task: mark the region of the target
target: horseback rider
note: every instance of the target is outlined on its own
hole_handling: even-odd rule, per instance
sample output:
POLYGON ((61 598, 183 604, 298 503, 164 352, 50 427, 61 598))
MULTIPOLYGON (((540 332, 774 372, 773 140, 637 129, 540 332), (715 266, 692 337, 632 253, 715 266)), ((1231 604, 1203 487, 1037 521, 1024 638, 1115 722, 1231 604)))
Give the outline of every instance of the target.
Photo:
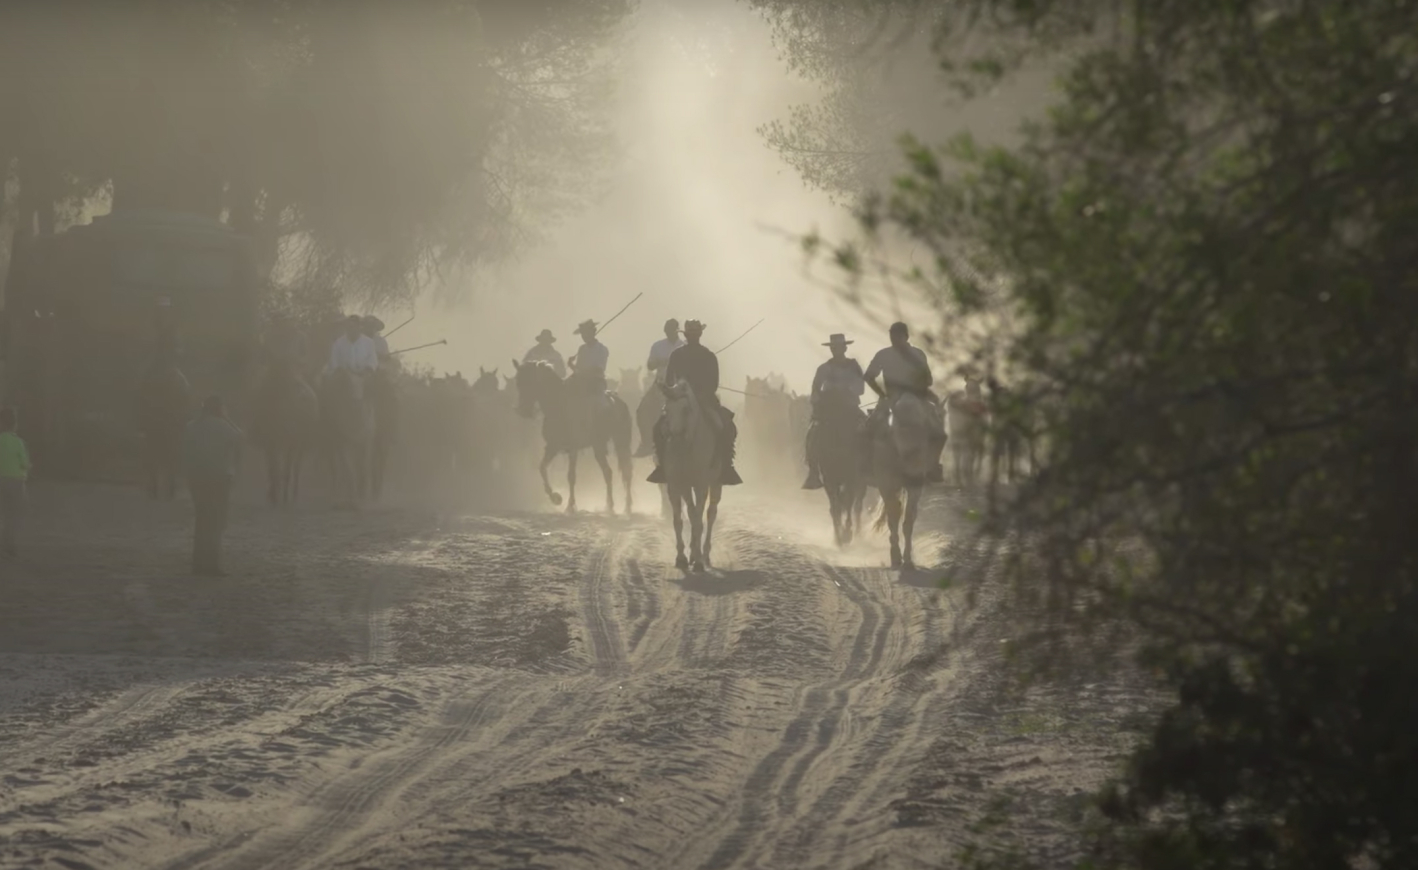
MULTIPOLYGON (((867 456, 871 454, 870 445, 872 438, 887 422, 890 410, 903 395, 915 395, 928 403, 934 413, 936 436, 942 450, 945 444, 944 417, 939 399, 932 391, 933 378, 925 352, 910 343, 908 326, 900 321, 891 325, 889 332, 891 345, 875 354, 864 375, 864 379, 881 398, 867 420, 867 456), (882 378, 882 386, 876 383, 878 377, 882 378)), ((943 468, 938 461, 931 476, 933 482, 943 481, 943 468)))
POLYGON ((583 393, 589 395, 603 395, 607 392, 606 372, 609 359, 609 350, 597 338, 597 324, 591 320, 586 320, 577 327, 576 334, 582 337, 583 342, 569 362, 571 378, 575 380, 583 393))
POLYGON ((561 354, 553 346, 557 339, 549 329, 543 329, 537 337, 535 346, 526 353, 523 358, 523 363, 546 362, 551 366, 559 378, 566 378, 566 365, 561 354))
POLYGON ((640 436, 640 447, 634 456, 641 458, 654 454, 653 428, 664 408, 665 396, 660 387, 665 384, 665 371, 673 352, 686 344, 680 337, 679 322, 672 317, 664 323, 664 337, 652 345, 646 366, 647 370, 655 374, 655 386, 643 395, 636 412, 640 436))
MULTIPOLYGON (((689 320, 684 325, 683 332, 686 344, 672 351, 664 373, 664 384, 673 385, 682 380, 686 382, 705 411, 718 420, 719 445, 724 463, 721 484, 726 485, 739 485, 743 481, 733 466, 733 461, 737 432, 734 415, 720 404, 717 395, 719 384, 719 367, 716 355, 700 343, 705 326, 697 320, 689 320)), ((661 445, 663 426, 663 415, 654 428, 658 462, 648 481, 654 483, 664 483, 661 445)))
POLYGON ((387 339, 380 334, 385 328, 384 322, 375 315, 366 315, 362 321, 362 332, 371 339, 375 346, 376 355, 381 366, 392 358, 389 349, 387 339))
POLYGON ((860 401, 866 389, 865 376, 858 360, 846 356, 847 347, 855 342, 846 339, 844 334, 833 334, 824 345, 830 349, 832 358, 818 366, 811 389, 812 420, 806 438, 806 454, 809 470, 807 479, 802 488, 812 490, 821 489, 823 485, 820 474, 817 445, 823 421, 835 414, 844 415, 849 413, 860 420, 860 401))
POLYGON ((374 341, 364 333, 364 321, 359 315, 351 314, 346 318, 343 331, 332 344, 325 372, 329 374, 339 370, 346 370, 353 374, 361 396, 364 377, 378 370, 379 362, 378 353, 374 341))

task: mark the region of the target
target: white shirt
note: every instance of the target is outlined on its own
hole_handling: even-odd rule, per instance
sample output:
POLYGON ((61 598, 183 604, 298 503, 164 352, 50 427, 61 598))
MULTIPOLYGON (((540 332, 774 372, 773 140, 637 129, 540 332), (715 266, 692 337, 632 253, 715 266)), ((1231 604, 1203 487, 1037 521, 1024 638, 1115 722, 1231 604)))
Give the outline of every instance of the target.
POLYGON ((604 373, 608 365, 609 349, 598 341, 592 341, 591 343, 583 344, 578 350, 575 357, 577 371, 583 372, 594 370, 604 373))
POLYGON ((671 354, 675 349, 684 346, 685 342, 679 338, 672 340, 665 338, 657 341, 652 345, 647 364, 647 368, 655 372, 655 382, 659 384, 664 383, 665 370, 671 354))
POLYGON ((342 333, 332 345, 327 371, 331 371, 342 368, 358 371, 372 371, 378 368, 379 362, 375 343, 369 336, 361 334, 352 340, 342 333))
POLYGON ((874 357, 865 373, 865 379, 870 380, 881 374, 886 390, 893 391, 928 388, 932 382, 928 360, 920 348, 908 345, 904 352, 898 350, 893 346, 882 349, 874 357))
POLYGON ((377 354, 381 356, 389 356, 389 347, 386 339, 381 335, 370 336, 376 348, 377 354))

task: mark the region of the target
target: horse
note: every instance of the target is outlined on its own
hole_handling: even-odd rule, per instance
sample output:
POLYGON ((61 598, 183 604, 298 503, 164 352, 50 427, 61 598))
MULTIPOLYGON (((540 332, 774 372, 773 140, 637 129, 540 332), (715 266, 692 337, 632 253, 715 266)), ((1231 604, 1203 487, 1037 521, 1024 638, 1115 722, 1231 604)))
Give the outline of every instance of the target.
POLYGON ((640 367, 621 370, 617 383, 616 392, 630 409, 638 409, 644 394, 640 367))
POLYGON ((321 419, 319 402, 315 393, 290 363, 276 363, 268 372, 258 392, 253 421, 253 441, 262 447, 265 454, 268 482, 267 500, 272 504, 289 504, 298 497, 301 469, 305 453, 317 440, 321 419))
POLYGON ((521 363, 514 360, 519 415, 529 418, 539 406, 543 416, 542 433, 545 446, 539 469, 546 494, 554 505, 561 504, 561 496, 550 486, 546 468, 556 456, 563 453, 568 457, 568 513, 576 511, 575 491, 577 456, 582 449, 591 448, 605 480, 608 513, 615 512, 611 469, 608 459, 607 443, 614 446, 625 489, 626 514, 632 511, 631 413, 625 402, 613 393, 592 397, 597 407, 579 412, 574 406, 578 398, 573 391, 579 387, 568 379, 561 379, 546 362, 521 363))
POLYGON ((822 406, 812 446, 824 490, 828 498, 835 540, 839 547, 850 544, 856 531, 860 530, 863 507, 867 487, 860 463, 861 433, 866 415, 857 407, 841 402, 822 406))
POLYGON ((723 458, 718 447, 718 431, 693 391, 684 380, 665 388, 666 403, 663 421, 663 454, 661 462, 671 507, 676 540, 676 565, 679 569, 700 572, 711 566, 712 533, 722 493, 723 458), (682 509, 687 503, 691 529, 689 557, 685 554, 682 509))
POLYGON ((367 487, 360 487, 375 499, 382 498, 388 457, 397 439, 400 419, 400 409, 398 389, 394 373, 387 368, 382 368, 369 377, 367 384, 373 415, 374 424, 368 468, 367 487))
POLYGON ((158 359, 146 372, 141 383, 138 398, 139 427, 144 439, 144 465, 149 495, 154 499, 161 497, 171 500, 176 497, 177 483, 181 470, 183 432, 191 414, 190 388, 186 378, 172 360, 158 359))
POLYGON ((375 427, 373 409, 364 392, 360 376, 346 369, 338 369, 322 377, 320 390, 321 434, 330 461, 333 486, 339 504, 352 507, 358 503, 362 481, 375 427))
POLYGON ((914 567, 912 547, 913 533, 923 487, 934 469, 943 445, 938 440, 937 411, 924 398, 908 393, 897 398, 887 412, 890 418, 886 425, 876 427, 872 440, 874 484, 882 497, 881 509, 875 523, 875 529, 889 528, 891 564, 893 568, 914 567))
POLYGON ((984 455, 987 413, 982 401, 962 390, 951 394, 947 402, 955 479, 957 486, 964 488, 975 485, 979 479, 984 455))

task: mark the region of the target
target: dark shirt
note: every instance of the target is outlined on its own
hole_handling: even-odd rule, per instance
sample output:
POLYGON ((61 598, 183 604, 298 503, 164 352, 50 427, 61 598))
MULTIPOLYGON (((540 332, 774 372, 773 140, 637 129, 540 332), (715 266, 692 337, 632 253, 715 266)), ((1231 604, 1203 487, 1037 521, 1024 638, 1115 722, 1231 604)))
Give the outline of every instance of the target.
POLYGON ((860 365, 855 359, 845 357, 840 360, 830 359, 819 366, 814 377, 811 394, 813 399, 826 398, 830 401, 837 400, 852 401, 855 405, 865 392, 864 374, 860 365))
POLYGON ((717 358, 714 353, 701 345, 688 344, 674 350, 670 356, 666 371, 666 384, 673 385, 682 379, 686 381, 701 400, 714 398, 719 386, 719 368, 717 358))
POLYGON ((239 429, 222 417, 204 414, 187 425, 184 441, 184 464, 189 477, 233 477, 239 469, 243 436, 239 429))

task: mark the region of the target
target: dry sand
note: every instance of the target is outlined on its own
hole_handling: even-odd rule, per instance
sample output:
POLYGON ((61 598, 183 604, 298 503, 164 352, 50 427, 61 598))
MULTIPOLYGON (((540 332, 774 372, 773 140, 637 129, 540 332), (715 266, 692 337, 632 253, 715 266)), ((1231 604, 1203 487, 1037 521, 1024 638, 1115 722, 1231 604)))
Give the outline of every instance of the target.
MULTIPOLYGON (((875 538, 844 554, 829 547, 825 505, 804 495, 770 501, 742 487, 726 495, 713 572, 687 577, 672 569, 672 534, 660 518, 530 513, 448 518, 411 508, 336 512, 313 506, 274 511, 245 498, 234 512, 226 579, 186 577, 187 505, 151 503, 133 489, 39 485, 21 561, 0 564, 0 867, 124 868, 879 868, 948 866, 981 819, 1010 812, 1034 855, 1050 863, 1068 857, 1067 820, 1135 737, 1141 690, 1108 682, 1006 697, 999 641, 1009 629, 989 593, 968 609, 960 592, 940 592, 930 571, 901 575, 880 566, 885 544, 875 538)), ((961 528, 961 503, 938 496, 923 518, 923 558, 961 528)), ((583 505, 599 504, 599 486, 582 494, 583 505)))

